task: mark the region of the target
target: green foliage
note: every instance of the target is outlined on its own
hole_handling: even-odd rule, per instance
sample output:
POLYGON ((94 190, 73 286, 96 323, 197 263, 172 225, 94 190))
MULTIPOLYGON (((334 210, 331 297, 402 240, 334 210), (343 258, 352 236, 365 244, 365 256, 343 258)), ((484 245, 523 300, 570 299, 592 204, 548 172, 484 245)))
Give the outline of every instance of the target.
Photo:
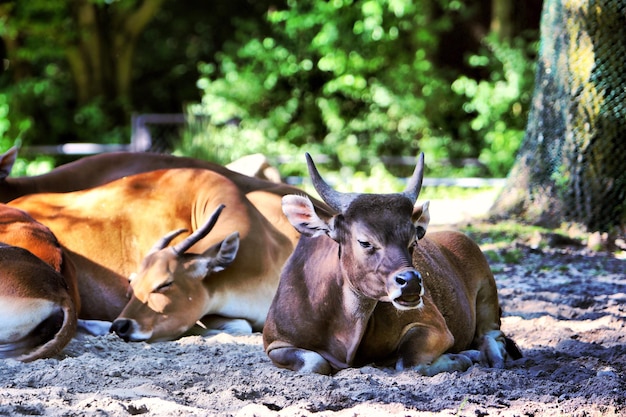
POLYGON ((505 176, 512 165, 517 151, 523 138, 526 125, 525 115, 530 104, 535 69, 534 60, 529 59, 536 47, 535 43, 529 43, 520 38, 516 39, 515 46, 498 40, 494 37, 488 37, 483 40, 486 47, 484 54, 470 57, 469 62, 472 66, 488 68, 491 75, 490 79, 477 81, 464 76, 459 77, 452 85, 452 90, 467 99, 463 106, 464 111, 473 116, 468 127, 474 132, 484 138, 484 144, 481 148, 479 160, 487 166, 492 175, 505 176))
MULTIPOLYGON (((381 162, 381 156, 410 156, 426 150, 430 175, 450 175, 449 166, 437 162, 477 157, 484 168, 460 171, 455 167, 457 175, 506 176, 522 137, 534 73, 526 42, 512 46, 487 38, 481 54, 469 58, 470 65, 484 69, 491 77, 481 80, 459 75, 452 79, 435 64, 434 54, 438 47, 439 35, 450 26, 445 11, 464 7, 458 2, 422 2, 418 5, 408 0, 372 0, 355 3, 349 0, 334 0, 327 2, 303 3, 289 0, 287 8, 269 12, 266 19, 272 31, 265 37, 255 37, 256 25, 245 25, 217 57, 217 63, 200 63, 199 68, 202 75, 197 84, 203 94, 202 101, 187 107, 192 120, 202 120, 202 125, 192 126, 178 152, 201 156, 224 163, 247 154, 260 152, 269 156, 302 154, 302 150, 329 155, 331 170, 342 169, 344 175, 370 170, 381 162), (455 127, 446 126, 451 113, 457 113, 455 127), (437 18, 433 12, 435 5, 443 5, 444 13, 437 18)), ((395 176, 408 176, 412 167, 385 166, 395 176)), ((301 168, 280 166, 283 175, 302 173, 301 168)))
POLYGON ((55 166, 55 162, 53 157, 43 155, 39 155, 31 159, 27 159, 20 157, 16 160, 11 172, 11 177, 30 176, 39 175, 51 171, 55 166))
POLYGON ((272 155, 284 153, 299 154, 302 147, 313 153, 323 153, 331 156, 333 169, 339 166, 359 168, 383 155, 417 154, 418 142, 428 131, 427 101, 442 96, 449 87, 436 73, 428 56, 437 44, 436 34, 444 23, 430 23, 428 9, 403 0, 389 1, 380 0, 357 3, 337 0, 304 5, 294 1, 284 10, 270 12, 267 16, 273 35, 260 39, 242 33, 238 38, 251 39, 241 44, 231 42, 218 57, 218 65, 201 64, 202 78, 197 82, 203 93, 202 102, 189 108, 190 114, 211 117, 208 123, 216 129, 209 129, 205 138, 195 141, 210 144, 212 153, 219 149, 218 161, 225 162, 248 153, 263 152, 272 155), (234 127, 232 120, 240 121, 234 127))
MULTIPOLYGON (((7 51, 10 70, 0 75, 0 85, 7 104, 0 104, 0 133, 26 144, 52 144, 76 141, 115 143, 128 141, 128 112, 179 112, 184 102, 192 124, 185 134, 185 141, 177 152, 225 163, 249 153, 261 152, 269 156, 288 155, 294 159, 280 166, 283 176, 304 174, 303 151, 330 156, 326 169, 348 175, 372 172, 377 181, 409 176, 412 166, 396 166, 382 162, 386 156, 415 156, 420 150, 427 153, 428 176, 506 175, 524 128, 533 75, 533 43, 517 37, 509 44, 486 38, 482 50, 467 58, 469 67, 479 70, 465 76, 459 68, 450 69, 438 62, 448 45, 440 45, 441 35, 454 30, 459 19, 471 23, 476 2, 429 0, 415 2, 408 0, 338 0, 303 2, 294 0, 217 2, 209 9, 202 0, 165 3, 138 45, 132 99, 120 103, 114 96, 94 98, 79 105, 74 80, 67 61, 68 49, 79 37, 75 4, 69 0, 35 0, 27 2, 10 2, 0 7, 0 37, 20 41, 7 51), (7 116, 2 116, 2 105, 11 106, 7 116), (480 162, 468 166, 468 158, 480 162)), ((104 26, 122 16, 140 2, 89 0, 97 6, 104 26)))
POLYGON ((530 238, 534 234, 548 231, 547 229, 536 226, 528 225, 513 221, 500 221, 493 224, 486 223, 484 224, 479 223, 469 225, 464 228, 464 232, 481 244, 492 244, 497 246, 504 245, 510 245, 517 240, 525 240, 530 238))
POLYGON ((486 256, 490 263, 520 264, 524 257, 525 256, 523 251, 519 249, 513 249, 507 250, 503 249, 498 251, 494 250, 488 250, 484 251, 485 256, 486 256))
MULTIPOLYGON (((112 111, 113 105, 98 97, 81 105, 77 101, 74 83, 66 60, 68 50, 74 46, 72 42, 76 37, 76 25, 73 20, 72 5, 69 0, 35 0, 27 2, 12 2, 0 11, 0 35, 5 43, 14 46, 6 49, 8 68, 0 77, 0 85, 11 109, 5 120, 11 125, 3 134, 23 144, 43 145, 77 141, 112 143, 127 141, 128 133, 118 128, 112 111)), ((103 7, 105 2, 93 1, 103 7)))

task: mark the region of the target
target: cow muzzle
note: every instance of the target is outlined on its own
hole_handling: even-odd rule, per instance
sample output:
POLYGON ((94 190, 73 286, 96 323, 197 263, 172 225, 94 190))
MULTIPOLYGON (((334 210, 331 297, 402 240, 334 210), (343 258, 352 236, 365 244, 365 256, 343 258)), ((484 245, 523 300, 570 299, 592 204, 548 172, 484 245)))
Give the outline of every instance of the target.
POLYGON ((397 308, 403 310, 413 309, 421 307, 422 303, 422 297, 424 294, 424 289, 421 275, 416 269, 408 269, 396 274, 392 279, 393 281, 389 290, 389 297, 393 305, 397 308))
POLYGON ((114 333, 125 341, 130 342, 148 341, 152 336, 152 332, 141 331, 139 324, 135 320, 124 318, 119 318, 114 320, 110 328, 110 332, 114 333))

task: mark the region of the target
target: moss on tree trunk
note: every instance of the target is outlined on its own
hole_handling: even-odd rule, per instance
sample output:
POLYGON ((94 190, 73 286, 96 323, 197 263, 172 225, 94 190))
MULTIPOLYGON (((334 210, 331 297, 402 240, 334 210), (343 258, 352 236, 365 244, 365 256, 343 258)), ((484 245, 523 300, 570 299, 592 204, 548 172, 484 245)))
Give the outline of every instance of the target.
POLYGON ((519 152, 517 161, 508 178, 507 185, 491 209, 494 217, 518 217, 531 223, 554 227, 566 220, 581 224, 591 231, 613 232, 626 225, 626 171, 623 164, 626 159, 626 41, 626 0, 545 0, 541 26, 541 42, 534 95, 524 142, 519 152))

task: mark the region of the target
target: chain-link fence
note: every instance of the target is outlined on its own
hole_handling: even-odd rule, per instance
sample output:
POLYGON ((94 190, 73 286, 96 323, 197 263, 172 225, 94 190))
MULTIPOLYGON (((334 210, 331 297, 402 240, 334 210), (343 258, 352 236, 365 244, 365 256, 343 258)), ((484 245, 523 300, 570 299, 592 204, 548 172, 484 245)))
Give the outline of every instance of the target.
POLYGON ((511 211, 525 212, 526 218, 541 223, 548 218, 578 222, 595 231, 613 231, 626 225, 626 117, 626 4, 626 0, 545 0, 541 26, 541 41, 535 90, 525 140, 520 151, 518 164, 509 178, 508 190, 519 187, 518 196, 508 191, 512 201, 523 201, 510 204, 511 211))
POLYGON ((132 124, 131 142, 136 150, 164 153, 168 153, 172 151, 181 140, 186 121, 185 114, 142 114, 132 116, 132 124))

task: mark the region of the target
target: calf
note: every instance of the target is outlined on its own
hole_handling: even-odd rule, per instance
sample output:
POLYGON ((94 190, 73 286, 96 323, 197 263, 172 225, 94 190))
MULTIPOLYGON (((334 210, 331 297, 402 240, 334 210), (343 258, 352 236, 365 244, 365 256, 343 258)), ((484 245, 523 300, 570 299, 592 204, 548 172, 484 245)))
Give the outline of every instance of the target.
POLYGON ((487 365, 503 368, 507 350, 516 357, 520 352, 500 331, 500 310, 495 281, 485 258, 477 245, 464 235, 456 232, 442 232, 425 235, 429 219, 428 203, 414 207, 420 190, 423 176, 423 154, 403 194, 373 194, 339 193, 325 183, 307 153, 309 172, 314 186, 324 201, 339 213, 329 219, 319 218, 307 197, 292 195, 283 197, 283 208, 288 220, 303 235, 282 272, 277 292, 270 308, 263 332, 265 350, 275 365, 297 371, 329 374, 341 369, 372 363, 395 366, 397 370, 413 368, 428 376, 445 371, 467 369, 478 356, 487 365))
POLYGON ((66 257, 55 237, 48 228, 38 223, 24 212, 4 205, 0 205, 0 358, 14 358, 25 362, 53 356, 61 352, 75 334, 77 323, 77 311, 80 307, 78 296, 74 267, 66 257))

